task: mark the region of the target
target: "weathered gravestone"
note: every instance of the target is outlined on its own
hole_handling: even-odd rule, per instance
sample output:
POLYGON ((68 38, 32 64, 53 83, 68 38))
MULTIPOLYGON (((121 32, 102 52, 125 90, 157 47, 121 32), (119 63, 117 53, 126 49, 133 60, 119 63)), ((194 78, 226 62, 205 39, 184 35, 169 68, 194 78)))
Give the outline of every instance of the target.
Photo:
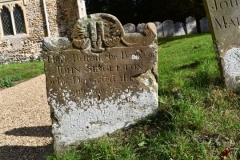
POLYGON ((52 127, 52 131, 54 139, 54 145, 56 153, 61 153, 71 146, 76 146, 84 140, 95 138, 133 124, 138 120, 144 119, 148 115, 154 112, 158 107, 158 85, 157 80, 158 76, 157 65, 157 41, 156 28, 153 23, 146 24, 142 33, 138 33, 126 34, 121 24, 114 16, 106 14, 92 14, 77 21, 74 27, 71 42, 66 38, 45 38, 43 44, 46 81, 48 101, 51 109, 52 127))
POLYGON ((125 33, 132 33, 136 32, 136 28, 134 24, 130 23, 128 23, 123 26, 124 28, 125 33))
POLYGON ((184 29, 184 24, 180 22, 178 22, 174 24, 174 28, 175 36, 177 36, 186 35, 186 31, 184 29))
POLYGON ((197 34, 198 33, 197 30, 197 26, 196 19, 195 18, 190 16, 191 17, 186 18, 186 26, 187 34, 197 34))
POLYGON ((163 26, 161 22, 154 22, 155 25, 157 29, 157 34, 158 38, 163 37, 163 26))
POLYGON ((204 18, 200 19, 200 27, 201 33, 206 33, 210 32, 210 31, 207 18, 205 16, 204 18))
POLYGON ((174 36, 175 32, 174 34, 174 25, 173 21, 169 20, 165 20, 163 23, 163 29, 164 37, 169 37, 174 36))
POLYGON ((208 17, 213 39, 214 44, 219 60, 220 67, 225 80, 226 85, 231 89, 236 89, 240 87, 240 0, 205 0, 205 6, 208 17))

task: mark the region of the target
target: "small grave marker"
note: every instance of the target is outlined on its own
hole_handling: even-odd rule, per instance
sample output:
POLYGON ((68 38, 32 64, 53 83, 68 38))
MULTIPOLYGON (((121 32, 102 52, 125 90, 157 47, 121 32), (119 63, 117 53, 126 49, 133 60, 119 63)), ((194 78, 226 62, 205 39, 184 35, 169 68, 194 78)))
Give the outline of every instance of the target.
POLYGON ((201 33, 209 33, 210 32, 207 18, 205 17, 201 19, 200 22, 200 27, 201 33))
POLYGON ((123 26, 124 28, 125 33, 132 33, 136 32, 136 28, 134 24, 130 23, 128 23, 123 26))
POLYGON ((184 29, 184 24, 180 22, 178 22, 174 24, 175 37, 176 36, 186 35, 186 33, 184 29))
POLYGON ((137 25, 137 31, 138 33, 142 33, 145 25, 145 23, 141 23, 137 25))
POLYGON ((175 32, 174 34, 174 25, 173 21, 169 20, 165 20, 163 23, 163 27, 164 37, 169 37, 174 36, 175 32))
POLYGON ((163 26, 161 22, 154 22, 155 25, 157 29, 157 34, 158 38, 163 37, 163 26))
POLYGON ((198 33, 197 30, 197 26, 196 19, 195 18, 190 16, 191 17, 186 18, 186 26, 187 34, 197 34, 198 33))

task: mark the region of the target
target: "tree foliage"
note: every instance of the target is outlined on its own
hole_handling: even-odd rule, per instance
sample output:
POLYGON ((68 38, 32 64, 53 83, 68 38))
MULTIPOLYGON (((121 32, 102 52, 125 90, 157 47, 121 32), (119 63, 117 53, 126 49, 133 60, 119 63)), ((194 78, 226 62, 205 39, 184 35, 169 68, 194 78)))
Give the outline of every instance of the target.
POLYGON ((115 16, 120 20, 122 24, 130 23, 134 23, 134 24, 151 22, 158 21, 162 22, 167 19, 172 20, 176 22, 179 21, 184 22, 186 17, 193 16, 197 19, 200 19, 204 17, 205 13, 203 4, 202 0, 86 0, 86 3, 88 14, 97 13, 107 13, 111 14, 115 16))

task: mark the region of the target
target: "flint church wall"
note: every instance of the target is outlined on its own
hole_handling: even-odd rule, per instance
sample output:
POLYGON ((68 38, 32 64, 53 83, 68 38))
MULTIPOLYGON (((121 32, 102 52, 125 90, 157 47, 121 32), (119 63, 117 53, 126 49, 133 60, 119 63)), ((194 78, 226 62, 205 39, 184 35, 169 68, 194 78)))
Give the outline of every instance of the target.
POLYGON ((41 60, 42 56, 42 41, 44 37, 53 36, 69 37, 71 32, 68 28, 72 28, 75 23, 80 16, 80 14, 86 14, 85 6, 84 1, 80 0, 45 0, 45 6, 43 0, 16 0, 8 1, 0 0, 0 6, 8 10, 1 10, 0 23, 1 23, 0 28, 0 65, 5 64, 20 62, 25 62, 30 61, 41 60), (5 33, 3 24, 8 24, 13 26, 13 30, 15 29, 17 31, 15 23, 15 16, 23 14, 23 19, 20 18, 20 25, 21 23, 21 19, 24 23, 23 28, 25 28, 24 33, 10 33, 5 33), (19 8, 19 6, 21 10, 18 14, 14 12, 15 8, 19 8), (9 14, 11 18, 7 18, 3 16, 3 12, 9 14), (47 13, 47 19, 45 18, 47 13))

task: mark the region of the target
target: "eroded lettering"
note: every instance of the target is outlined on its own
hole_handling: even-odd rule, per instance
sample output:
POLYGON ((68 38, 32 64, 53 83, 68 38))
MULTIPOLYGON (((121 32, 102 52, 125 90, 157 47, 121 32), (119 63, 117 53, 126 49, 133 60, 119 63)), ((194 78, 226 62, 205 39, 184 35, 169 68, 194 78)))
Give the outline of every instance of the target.
POLYGON ((58 66, 57 69, 58 74, 73 74, 80 73, 81 70, 80 67, 66 67, 58 66))
POLYGON ((86 84, 84 85, 92 84, 107 83, 112 82, 110 83, 116 82, 116 76, 114 75, 110 75, 112 76, 103 76, 99 78, 91 78, 85 79, 87 78, 79 76, 75 76, 71 79, 73 80, 73 84, 86 84))
POLYGON ((222 29, 228 29, 233 27, 237 27, 240 26, 240 22, 239 20, 240 18, 238 17, 231 18, 233 17, 226 18, 225 16, 220 17, 222 18, 214 18, 215 22, 215 26, 217 30, 222 29))
POLYGON ((230 8, 239 7, 240 1, 240 0, 214 0, 214 6, 210 7, 211 9, 216 11, 221 10, 222 10, 230 8))
POLYGON ((77 54, 72 54, 73 63, 74 62, 96 62, 101 61, 101 56, 97 55, 83 55, 81 56, 77 54))

